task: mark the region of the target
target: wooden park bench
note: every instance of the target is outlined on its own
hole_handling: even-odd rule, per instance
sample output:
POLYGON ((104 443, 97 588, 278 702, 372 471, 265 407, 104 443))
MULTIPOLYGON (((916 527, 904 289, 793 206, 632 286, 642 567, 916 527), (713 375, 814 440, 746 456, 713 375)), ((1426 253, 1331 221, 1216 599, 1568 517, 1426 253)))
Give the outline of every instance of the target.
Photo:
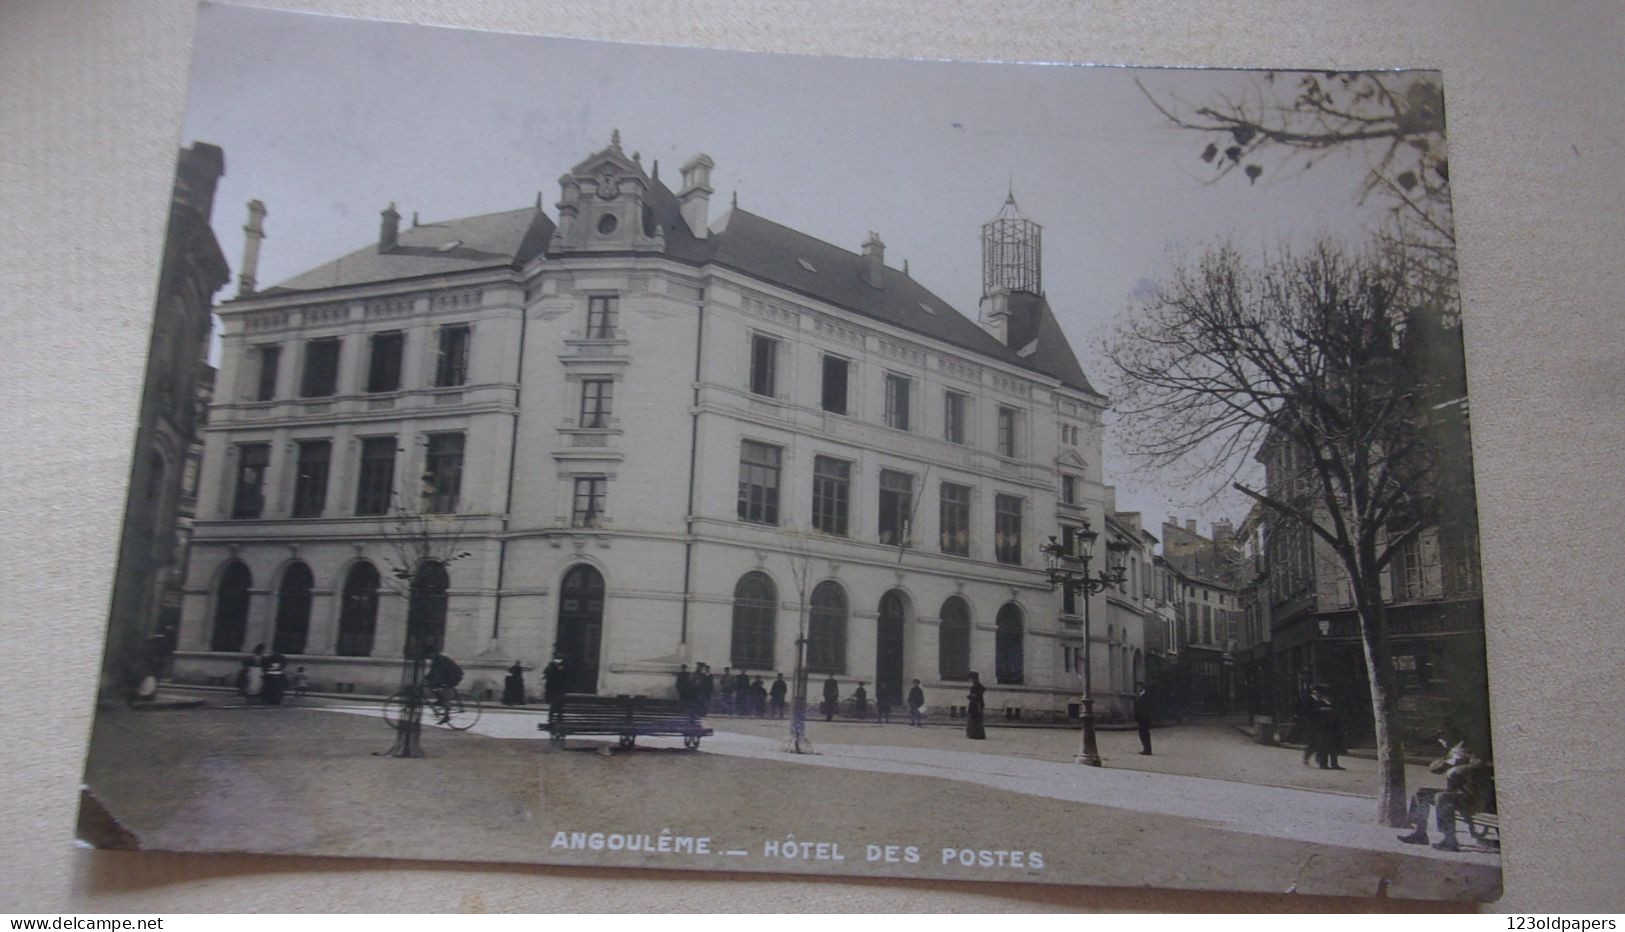
POLYGON ((615 735, 623 749, 634 747, 637 737, 662 735, 683 736, 685 748, 697 749, 702 737, 712 735, 714 730, 700 725, 699 715, 679 701, 635 696, 600 696, 588 694, 576 695, 568 695, 556 715, 551 713, 548 721, 537 725, 538 730, 548 731, 552 744, 562 746, 568 735, 615 735))
POLYGON ((1469 834, 1476 842, 1489 847, 1499 847, 1499 831, 1498 814, 1493 812, 1472 812, 1457 810, 1456 815, 1458 820, 1466 824, 1469 834))

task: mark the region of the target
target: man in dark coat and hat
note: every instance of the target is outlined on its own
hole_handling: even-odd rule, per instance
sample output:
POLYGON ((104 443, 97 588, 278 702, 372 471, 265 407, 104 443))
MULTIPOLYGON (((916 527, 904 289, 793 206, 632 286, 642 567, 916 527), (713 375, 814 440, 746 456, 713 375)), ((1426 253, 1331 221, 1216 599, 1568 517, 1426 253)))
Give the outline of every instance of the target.
POLYGON ((838 683, 833 674, 829 674, 823 685, 823 699, 822 710, 826 717, 826 721, 832 721, 835 714, 838 709, 839 697, 839 688, 838 683))

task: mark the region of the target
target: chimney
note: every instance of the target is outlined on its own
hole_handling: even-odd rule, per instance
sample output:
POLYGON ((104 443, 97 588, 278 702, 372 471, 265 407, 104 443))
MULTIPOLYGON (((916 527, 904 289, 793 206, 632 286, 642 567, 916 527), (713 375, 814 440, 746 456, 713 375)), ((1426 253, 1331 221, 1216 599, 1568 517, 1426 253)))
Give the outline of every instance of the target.
POLYGON ((242 227, 245 235, 242 264, 239 283, 238 297, 246 297, 254 294, 257 283, 257 267, 261 242, 264 237, 263 220, 267 213, 265 206, 260 200, 256 199, 247 202, 248 214, 248 222, 242 227))
POLYGON ((681 182, 678 194, 681 214, 690 231, 697 238, 705 240, 708 236, 708 209, 709 197, 713 190, 709 183, 709 174, 715 163, 708 155, 701 152, 681 167, 681 182))
POLYGON ((1186 519, 1185 526, 1186 531, 1190 533, 1195 534, 1197 530, 1197 521, 1194 519, 1186 519))
POLYGON ((863 276, 866 282, 873 287, 884 287, 884 244, 876 233, 871 231, 862 245, 864 260, 863 276))
POLYGON ((397 246, 400 215, 395 209, 395 205, 392 201, 387 209, 381 212, 380 234, 378 248, 378 253, 386 253, 397 246))
POLYGON ((1216 541, 1231 541, 1234 537, 1234 529, 1232 524, 1227 518, 1212 522, 1212 538, 1216 541))

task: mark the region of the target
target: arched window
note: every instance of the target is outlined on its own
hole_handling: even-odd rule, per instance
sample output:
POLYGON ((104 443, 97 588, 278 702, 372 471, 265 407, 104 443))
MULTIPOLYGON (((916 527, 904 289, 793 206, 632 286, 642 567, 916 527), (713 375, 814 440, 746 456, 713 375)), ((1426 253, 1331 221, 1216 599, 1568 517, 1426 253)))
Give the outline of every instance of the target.
POLYGON ((355 564, 347 575, 343 592, 336 653, 341 656, 370 656, 373 647, 378 605, 379 574, 372 564, 362 561, 355 564))
POLYGON ((844 673, 846 666, 846 636, 848 604, 844 590, 835 581, 825 581, 816 587, 811 597, 807 652, 807 666, 810 671, 821 673, 844 673))
POLYGON ((449 577, 443 563, 427 560, 419 564, 411 582, 407 620, 406 657, 418 658, 429 645, 444 649, 445 627, 447 612, 449 577))
POLYGON ((1022 684, 1024 675, 1023 623, 1021 610, 1013 603, 1007 603, 1000 610, 996 618, 995 653, 995 664, 996 682, 1000 684, 1022 684))
POLYGON ((285 654, 305 654, 311 608, 311 591, 313 587, 313 577, 307 565, 296 560, 285 571, 278 589, 275 630, 273 640, 273 652, 285 654))
POLYGON ((939 646, 939 676, 945 680, 967 680, 970 667, 970 620, 968 607, 965 600, 955 595, 944 602, 940 611, 939 646))
POLYGON ((242 650, 245 638, 250 599, 251 573, 241 561, 232 561, 221 575, 216 597, 215 615, 211 637, 210 650, 217 651, 237 652, 242 650))
POLYGON ((742 577, 736 585, 733 604, 731 662, 734 667, 749 669, 772 669, 774 665, 774 648, 777 599, 776 587, 770 578, 761 572, 751 572, 742 577))

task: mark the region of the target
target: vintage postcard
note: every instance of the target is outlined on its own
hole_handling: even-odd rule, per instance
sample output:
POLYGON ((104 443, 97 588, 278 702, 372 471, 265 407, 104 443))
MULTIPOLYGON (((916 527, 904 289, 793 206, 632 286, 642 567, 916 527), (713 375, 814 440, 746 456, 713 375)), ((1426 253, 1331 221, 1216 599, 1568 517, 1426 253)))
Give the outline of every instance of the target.
POLYGON ((1501 870, 1442 78, 1437 72, 1230 71, 812 58, 516 36, 205 5, 200 18, 78 835, 110 847, 1482 900, 1499 895, 1501 870))

